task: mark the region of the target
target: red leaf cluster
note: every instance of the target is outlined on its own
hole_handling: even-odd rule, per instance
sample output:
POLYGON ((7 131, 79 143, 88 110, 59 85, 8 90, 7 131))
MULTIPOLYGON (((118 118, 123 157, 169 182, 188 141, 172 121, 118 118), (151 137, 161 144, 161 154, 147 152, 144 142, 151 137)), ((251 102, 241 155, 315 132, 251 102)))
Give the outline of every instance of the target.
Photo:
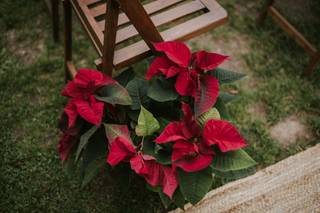
POLYGON ((103 115, 104 103, 97 100, 94 96, 96 91, 100 88, 107 85, 116 83, 112 78, 99 71, 87 69, 82 69, 77 72, 74 80, 69 82, 63 90, 62 95, 70 98, 70 99, 64 111, 68 115, 69 123, 69 127, 74 126, 75 122, 78 115, 88 122, 96 125, 100 125, 103 115))
POLYGON ((109 143, 109 153, 106 160, 111 166, 115 166, 122 162, 130 162, 131 168, 139 175, 145 178, 146 181, 152 186, 162 186, 163 192, 171 198, 178 185, 176 173, 174 169, 170 167, 164 166, 156 161, 154 157, 144 154, 135 147, 131 141, 130 137, 127 137, 129 131, 126 125, 119 125, 116 127, 119 132, 119 136, 113 137, 107 134, 107 136, 109 143))
MULTIPOLYGON (((174 193, 178 187, 177 168, 187 172, 198 172, 209 167, 216 155, 222 152, 227 152, 241 149, 247 145, 245 141, 234 126, 225 120, 210 119, 201 127, 197 120, 199 116, 213 107, 219 95, 219 81, 207 72, 214 70, 228 58, 228 56, 202 51, 192 53, 186 45, 180 42, 162 42, 154 44, 155 49, 163 54, 152 62, 146 75, 146 79, 149 80, 159 74, 169 78, 175 78, 175 89, 179 95, 192 97, 193 111, 187 103, 182 102, 181 109, 183 116, 179 121, 171 121, 156 138, 152 135, 144 137, 139 145, 135 146, 130 137, 130 131, 127 125, 117 124, 105 124, 108 144, 108 154, 105 161, 112 166, 116 166, 122 162, 130 163, 132 170, 145 179, 147 183, 154 187, 160 186, 165 194, 172 199, 174 193), (160 149, 169 147, 168 155, 171 165, 163 165, 156 154, 149 152, 150 156, 144 152, 143 145, 147 137, 147 142, 154 143, 160 149)), ((62 136, 57 147, 62 161, 66 160, 74 146, 79 140, 79 121, 85 121, 93 125, 100 126, 104 115, 105 103, 98 100, 94 97, 102 87, 116 83, 113 79, 99 71, 87 69, 81 69, 77 74, 74 80, 70 81, 62 91, 62 95, 70 98, 65 108, 61 120, 65 123, 62 136)), ((117 117, 114 108, 109 110, 113 117, 117 117)))
POLYGON ((197 116, 205 112, 213 106, 216 101, 219 94, 219 85, 218 80, 205 73, 216 68, 226 60, 229 57, 215 53, 211 53, 204 51, 200 51, 192 54, 189 48, 183 42, 177 42, 169 41, 165 42, 155 43, 154 46, 156 50, 163 53, 164 55, 157 57, 152 63, 146 74, 146 79, 149 80, 157 75, 162 74, 167 78, 176 77, 175 89, 180 96, 190 96, 195 98, 195 112, 197 116))
POLYGON ((192 115, 191 108, 186 104, 182 102, 182 110, 184 114, 182 121, 175 121, 168 124, 160 135, 154 141, 159 144, 168 143, 173 143, 172 164, 175 167, 179 167, 187 172, 196 172, 208 167, 210 165, 215 154, 214 150, 212 149, 212 145, 217 145, 221 152, 237 150, 247 145, 246 143, 233 125, 226 121, 213 119, 206 122, 206 123, 201 133, 200 128, 192 115))
POLYGON ((115 130, 119 132, 119 136, 113 137, 107 134, 109 141, 109 153, 107 157, 107 161, 110 165, 115 166, 121 162, 130 162, 132 170, 142 177, 152 186, 162 186, 163 192, 171 198, 179 184, 177 179, 176 168, 178 167, 187 172, 197 172, 206 168, 210 165, 215 155, 212 145, 217 145, 221 152, 225 152, 239 149, 247 145, 246 143, 236 129, 236 128, 226 121, 220 120, 208 120, 202 130, 196 121, 188 104, 182 102, 182 110, 184 115, 181 121, 174 121, 168 124, 162 132, 154 141, 159 144, 173 143, 171 159, 172 163, 170 167, 158 163, 154 157, 144 154, 139 148, 134 146, 129 136, 129 131, 126 125, 118 125, 114 126, 115 130))
POLYGON ((64 107, 64 112, 67 117, 67 127, 64 132, 59 142, 58 146, 58 150, 61 158, 64 162, 66 160, 71 149, 74 143, 77 139, 77 137, 74 130, 76 125, 77 118, 80 117, 86 121, 95 125, 100 125, 103 116, 104 108, 104 103, 97 100, 94 95, 98 89, 104 86, 116 83, 113 79, 106 75, 96 70, 84 69, 80 69, 77 73, 74 79, 68 83, 62 91, 62 95, 70 98, 65 108, 64 107))

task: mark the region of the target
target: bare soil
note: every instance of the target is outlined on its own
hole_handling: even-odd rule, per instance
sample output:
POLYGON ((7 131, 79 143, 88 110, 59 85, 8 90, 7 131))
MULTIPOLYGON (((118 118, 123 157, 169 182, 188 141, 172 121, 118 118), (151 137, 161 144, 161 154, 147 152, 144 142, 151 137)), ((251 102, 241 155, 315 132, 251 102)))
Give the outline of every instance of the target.
MULTIPOLYGON (((42 34, 40 30, 38 30, 37 34, 37 38, 31 39, 27 39, 19 37, 20 34, 24 34, 16 30, 12 30, 7 32, 6 36, 8 44, 7 47, 9 48, 10 52, 17 56, 23 64, 30 65, 35 63, 40 56, 44 53, 45 49, 45 37, 43 32, 42 34)), ((37 28, 33 30, 37 31, 37 28)))
POLYGON ((312 133, 308 126, 306 125, 303 117, 301 116, 296 115, 292 115, 282 120, 270 128, 270 134, 272 138, 276 140, 282 145, 286 147, 290 145, 294 144, 301 140, 308 140, 312 137, 312 133))
POLYGON ((254 119, 259 120, 265 122, 267 117, 266 106, 263 102, 259 101, 260 102, 257 102, 249 106, 247 112, 248 110, 248 112, 251 116, 254 119))

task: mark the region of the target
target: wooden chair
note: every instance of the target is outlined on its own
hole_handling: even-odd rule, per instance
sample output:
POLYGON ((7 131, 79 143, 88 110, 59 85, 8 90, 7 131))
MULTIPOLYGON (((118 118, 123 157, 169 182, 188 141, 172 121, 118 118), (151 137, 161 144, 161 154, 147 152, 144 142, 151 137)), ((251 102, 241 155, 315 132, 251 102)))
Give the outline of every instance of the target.
POLYGON ((227 19, 227 12, 214 0, 150 0, 146 3, 135 0, 96 0, 64 0, 65 28, 65 54, 66 76, 70 73, 73 77, 77 71, 72 63, 71 40, 71 10, 73 9, 92 42, 100 57, 95 62, 99 70, 103 71, 109 75, 112 75, 113 69, 117 70, 137 62, 149 56, 154 52, 152 44, 154 42, 173 40, 187 40, 207 31, 224 23, 227 19))
POLYGON ((303 75, 306 76, 311 75, 319 62, 320 64, 320 52, 292 25, 285 19, 282 15, 274 6, 275 0, 268 0, 265 7, 261 13, 259 15, 257 21, 258 24, 262 24, 268 14, 270 14, 274 21, 286 32, 295 39, 295 40, 306 52, 309 56, 309 63, 306 69, 304 70, 303 75))
POLYGON ((48 9, 50 13, 52 18, 53 36, 54 41, 57 42, 59 41, 59 1, 61 0, 45 0, 48 9))

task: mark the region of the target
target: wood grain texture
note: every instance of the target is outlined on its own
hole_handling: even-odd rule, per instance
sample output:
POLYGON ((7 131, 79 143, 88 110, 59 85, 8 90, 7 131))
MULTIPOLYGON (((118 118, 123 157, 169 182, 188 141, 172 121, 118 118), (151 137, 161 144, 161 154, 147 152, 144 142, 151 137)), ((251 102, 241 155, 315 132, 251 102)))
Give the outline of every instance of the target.
POLYGON ((64 76, 66 83, 70 76, 69 75, 69 73, 70 71, 68 66, 68 62, 72 61, 72 10, 71 5, 69 0, 65 0, 63 3, 64 19, 64 60, 65 72, 64 76))
POLYGON ((67 61, 67 65, 66 63, 71 79, 74 79, 77 73, 77 71, 74 65, 70 60, 68 63, 67 61))
MULTIPOLYGON (((177 4, 183 1, 184 0, 157 0, 144 5, 144 8, 149 15, 153 15, 155 13, 163 10, 167 8, 177 4)), ((129 23, 130 21, 126 15, 124 14, 126 13, 120 13, 119 17, 118 26, 129 23)), ((99 13, 94 13, 99 9, 96 9, 94 10, 95 12, 91 12, 94 17, 99 16, 101 15, 101 11, 101 10, 105 8, 105 5, 100 5, 99 11, 100 11, 99 13)), ((103 29, 104 25, 105 20, 102 20, 98 22, 98 23, 103 29)))
POLYGON ((111 0, 108 5, 106 13, 106 17, 105 28, 106 30, 104 34, 104 45, 102 50, 103 52, 103 60, 102 71, 106 73, 107 75, 112 76, 113 68, 114 50, 115 52, 116 39, 117 27, 119 12, 119 4, 115 1, 117 0, 111 0))
POLYGON ((60 40, 59 33, 59 21, 60 23, 59 14, 59 0, 51 0, 51 6, 52 18, 53 34, 54 41, 57 42, 60 40))
POLYGON ((163 41, 163 39, 152 21, 142 5, 139 0, 129 0, 131 1, 123 0, 118 0, 122 11, 126 14, 135 28, 139 33, 139 34, 152 51, 153 49, 153 43, 155 42, 159 42, 163 41))
POLYGON ((94 18, 90 15, 90 11, 86 4, 83 2, 86 0, 71 0, 72 6, 86 31, 89 34, 90 38, 94 39, 94 43, 99 47, 101 53, 102 52, 103 42, 104 36, 102 30, 94 18))
POLYGON ((178 210, 173 211, 170 213, 225 213, 229 212, 236 213, 254 213, 258 212, 269 213, 299 213, 320 212, 320 144, 288 158, 278 163, 256 173, 256 174, 240 180, 232 182, 208 193, 203 200, 199 202, 196 206, 186 205, 186 211, 178 210))
MULTIPOLYGON (((208 31, 209 30, 221 25, 227 21, 227 12, 218 4, 213 0, 214 4, 211 0, 203 0, 200 2, 206 3, 211 2, 209 6, 213 9, 215 9, 189 20, 175 26, 164 31, 160 33, 164 40, 168 41, 175 40, 184 41, 192 38, 208 31)), ((115 53, 114 63, 116 70, 117 70, 132 64, 152 54, 151 53, 149 48, 144 41, 139 41, 135 43, 118 50, 115 53)), ((97 59, 95 62, 98 67, 101 63, 101 59, 97 59)))
MULTIPOLYGON (((116 70, 129 66, 152 54, 158 54, 153 49, 152 43, 167 40, 187 40, 216 27, 227 21, 227 12, 214 0, 194 0, 185 2, 182 0, 155 0, 143 5, 137 0, 117 0, 123 13, 119 14, 117 25, 114 20, 110 26, 110 19, 114 16, 109 13, 111 12, 101 11, 110 8, 105 1, 86 0, 70 0, 74 10, 82 25, 96 49, 100 57, 105 56, 105 63, 109 66, 104 70, 110 70, 112 61, 116 70), (137 36, 141 36, 143 40, 138 41, 134 40, 135 43, 122 43, 137 36), (111 45, 114 41, 115 30, 117 30, 115 44, 119 45, 113 56, 110 51, 114 49, 114 44, 111 45), (103 22, 95 17, 107 14, 103 22), (119 29, 119 25, 126 23, 130 24, 127 26, 123 26, 119 29), (159 32, 156 27, 161 27, 165 31, 159 32), (194 15, 191 17, 186 17, 190 15, 194 15), (109 23, 106 24, 106 18, 109 23), (173 21, 180 20, 177 22, 173 21)), ((98 59, 96 62, 97 67, 102 68, 102 60, 98 59)))
MULTIPOLYGON (((151 19, 154 24, 154 25, 158 27, 162 25, 167 24, 175 20, 185 16, 201 10, 205 8, 205 6, 198 1, 194 1, 183 5, 182 6, 173 8, 174 9, 167 10, 163 12, 153 16, 151 16, 151 19)), ((138 32, 133 25, 131 25, 126 27, 119 30, 118 30, 117 34, 117 38, 116 43, 120 43, 126 40, 139 34, 138 32)))

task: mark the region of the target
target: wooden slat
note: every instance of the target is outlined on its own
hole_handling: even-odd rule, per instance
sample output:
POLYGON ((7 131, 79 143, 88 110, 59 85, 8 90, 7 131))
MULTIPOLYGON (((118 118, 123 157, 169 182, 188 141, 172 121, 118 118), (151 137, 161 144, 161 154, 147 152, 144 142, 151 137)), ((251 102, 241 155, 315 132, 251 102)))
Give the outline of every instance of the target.
POLYGON ((217 10, 218 11, 222 10, 220 9, 224 10, 225 9, 221 7, 221 5, 216 2, 218 1, 212 0, 200 0, 208 9, 209 11, 214 12, 217 10))
POLYGON ((89 6, 96 3, 101 2, 103 1, 101 0, 83 0, 83 3, 88 6, 89 6))
POLYGON ((71 1, 72 5, 73 3, 74 10, 82 25, 85 31, 89 37, 91 42, 92 42, 99 56, 102 56, 102 43, 97 38, 92 31, 93 30, 89 30, 89 26, 88 28, 87 23, 82 16, 79 11, 75 6, 73 2, 71 1))
POLYGON ((139 33, 142 38, 153 52, 156 53, 155 49, 154 51, 153 43, 163 41, 162 37, 150 18, 150 17, 145 10, 143 6, 140 2, 140 0, 129 0, 131 1, 123 0, 118 0, 120 6, 122 11, 127 15, 130 20, 130 21, 135 28, 139 33))
MULTIPOLYGON (((162 25, 173 21, 180 18, 198 11, 204 9, 205 7, 201 2, 197 1, 193 1, 186 4, 171 9, 158 14, 151 17, 152 22, 153 21, 154 25, 158 27, 162 25)), ((133 25, 129 26, 118 30, 117 35, 116 43, 120 43, 139 34, 133 25)))
MULTIPOLYGON (((181 41, 189 39, 208 31, 208 30, 218 26, 224 23, 227 19, 227 13, 220 5, 216 4, 215 6, 215 10, 204 14, 162 32, 161 33, 162 37, 167 41, 172 40, 179 40, 181 41)), ((133 44, 122 49, 116 51, 115 54, 114 64, 116 69, 120 69, 124 67, 140 60, 146 57, 151 54, 150 50, 143 40, 133 44)), ((98 66, 101 62, 101 59, 99 59, 95 62, 98 66)))
MULTIPOLYGON (((183 1, 184 0, 158 0, 145 5, 144 6, 144 7, 146 11, 149 15, 151 15, 157 12, 165 9, 169 7, 177 4, 183 1)), ((97 8, 92 8, 91 10, 91 14, 95 17, 103 15, 105 12, 106 4, 97 6, 97 8)), ((118 25, 120 26, 124 24, 129 23, 129 20, 127 16, 123 13, 122 12, 119 16, 119 18, 118 25)), ((103 29, 104 27, 104 20, 98 22, 99 26, 103 29)))
POLYGON ((90 11, 88 7, 86 6, 84 2, 86 0, 71 0, 71 2, 74 8, 76 13, 81 21, 82 21, 82 25, 87 29, 87 31, 90 35, 95 41, 95 43, 100 49, 101 50, 102 49, 103 37, 104 39, 103 33, 101 29, 94 18, 90 15, 90 11))
POLYGON ((279 24, 281 28, 285 31, 296 40, 296 41, 310 56, 314 56, 317 52, 316 48, 294 27, 272 6, 268 8, 268 11, 274 20, 279 24))
MULTIPOLYGON (((167 41, 176 40, 184 40, 189 39, 205 32, 209 29, 219 25, 223 23, 227 19, 227 14, 224 9, 220 8, 223 10, 218 10, 213 13, 207 13, 198 17, 176 26, 161 33, 162 37, 167 41)), ((122 49, 116 51, 114 64, 119 67, 127 66, 127 64, 122 62, 130 61, 131 55, 136 55, 137 59, 139 60, 145 56, 148 51, 147 45, 142 41, 141 41, 122 49)), ((131 61, 135 61, 133 58, 131 61)))

